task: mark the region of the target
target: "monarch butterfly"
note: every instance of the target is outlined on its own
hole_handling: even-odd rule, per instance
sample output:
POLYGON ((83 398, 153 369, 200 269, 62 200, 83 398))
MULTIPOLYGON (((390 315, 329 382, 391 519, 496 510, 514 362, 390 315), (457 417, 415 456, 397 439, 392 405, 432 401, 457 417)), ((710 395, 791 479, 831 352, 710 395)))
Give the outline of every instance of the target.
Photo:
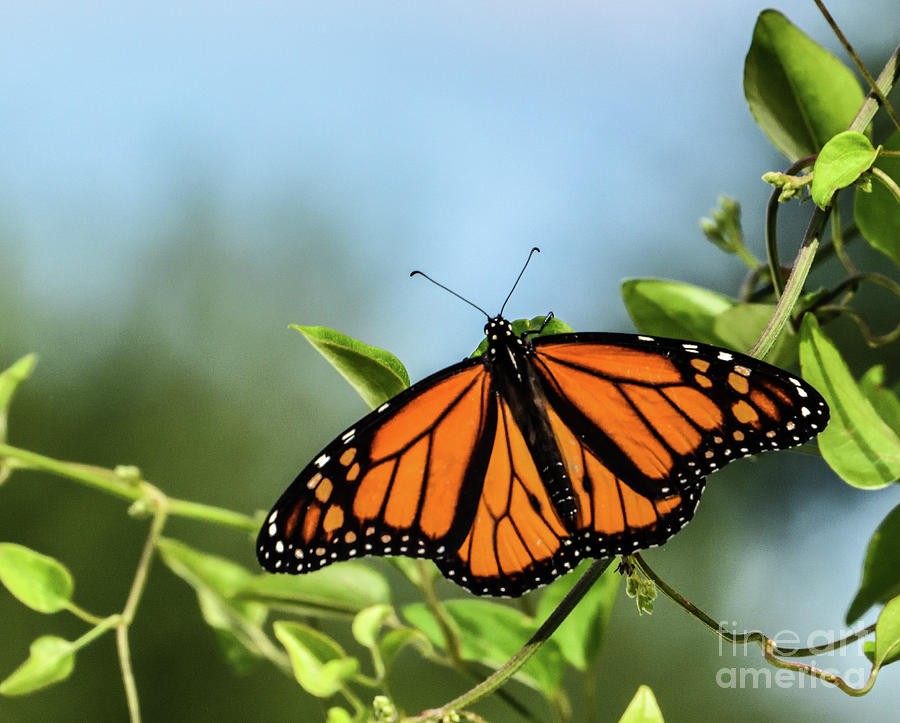
POLYGON ((481 357, 465 359, 414 384, 346 429, 304 468, 267 516, 256 543, 259 562, 267 571, 297 574, 314 571, 330 563, 366 555, 400 555, 432 559, 446 577, 478 595, 518 596, 573 569, 582 558, 606 558, 660 545, 692 519, 708 474, 739 457, 802 444, 826 426, 830 412, 817 390, 784 370, 736 352, 682 340, 613 333, 516 334, 501 310, 484 325, 487 347, 481 357))

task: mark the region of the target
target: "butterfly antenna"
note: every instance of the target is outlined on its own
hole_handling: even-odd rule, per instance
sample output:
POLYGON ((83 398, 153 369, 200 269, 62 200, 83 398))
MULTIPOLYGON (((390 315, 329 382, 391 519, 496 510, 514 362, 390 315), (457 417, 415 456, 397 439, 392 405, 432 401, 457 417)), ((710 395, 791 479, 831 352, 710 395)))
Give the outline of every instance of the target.
POLYGON ((537 247, 533 247, 529 253, 528 257, 513 285, 500 310, 499 315, 502 316, 505 307, 512 295, 519 281, 522 277, 534 253, 541 250, 537 247))
POLYGON ((481 312, 489 319, 490 315, 485 310, 446 286, 436 281, 422 271, 415 270, 410 273, 410 277, 417 275, 421 275, 432 283, 450 293, 481 312))

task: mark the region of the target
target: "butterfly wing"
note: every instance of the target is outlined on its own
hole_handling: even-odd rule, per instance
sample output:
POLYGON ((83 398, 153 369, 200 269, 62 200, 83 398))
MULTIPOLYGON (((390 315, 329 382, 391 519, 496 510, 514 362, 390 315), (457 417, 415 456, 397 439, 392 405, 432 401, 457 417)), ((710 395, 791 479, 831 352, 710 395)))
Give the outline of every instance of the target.
POLYGON ((259 563, 270 572, 306 573, 332 562, 370 554, 394 554, 435 558, 458 546, 469 531, 481 491, 494 438, 495 403, 490 391, 490 375, 480 360, 467 359, 417 383, 378 408, 336 438, 296 477, 269 514, 256 542, 259 563))
POLYGON ((707 474, 738 458, 764 451, 795 446, 811 439, 826 426, 829 414, 825 402, 814 388, 780 368, 741 354, 697 343, 632 335, 585 333, 542 337, 535 340, 534 369, 538 372, 551 426, 579 502, 578 526, 591 555, 617 554, 661 544, 691 519, 707 474))
POLYGON ((491 410, 495 430, 482 490, 469 531, 458 548, 449 550, 435 562, 445 576, 476 594, 515 596, 549 581, 572 567, 561 559, 568 556, 563 552, 571 543, 570 536, 549 498, 548 491, 538 471, 522 430, 507 402, 499 396, 491 410))
POLYGON ((740 354, 700 344, 641 336, 587 333, 535 338, 534 353, 522 358, 537 382, 534 405, 513 409, 498 388, 493 370, 479 359, 463 361, 412 386, 344 432, 302 471, 271 511, 258 539, 258 558, 265 569, 275 572, 305 572, 354 556, 395 554, 433 559, 444 575, 477 594, 517 596, 566 572, 585 557, 607 557, 661 544, 692 518, 708 473, 741 456, 801 444, 823 429, 829 416, 825 403, 813 388, 782 370, 740 354), (561 520, 535 462, 535 448, 522 430, 537 428, 522 415, 544 415, 577 500, 575 522, 561 520))
POLYGON ((787 448, 808 441, 826 426, 829 414, 826 403, 814 388, 784 370, 742 354, 702 344, 670 339, 618 334, 588 333, 543 337, 535 340, 535 361, 546 396, 563 421, 615 473, 637 492, 650 496, 671 491, 673 481, 677 485, 706 475, 736 458, 772 449, 787 448))
POLYGON ((551 428, 568 473, 577 503, 575 546, 561 562, 563 567, 583 556, 601 558, 630 553, 662 544, 691 520, 705 485, 705 479, 700 477, 665 487, 666 491, 640 492, 635 490, 627 478, 617 475, 597 452, 590 436, 582 439, 566 424, 552 406, 548 411, 551 428))

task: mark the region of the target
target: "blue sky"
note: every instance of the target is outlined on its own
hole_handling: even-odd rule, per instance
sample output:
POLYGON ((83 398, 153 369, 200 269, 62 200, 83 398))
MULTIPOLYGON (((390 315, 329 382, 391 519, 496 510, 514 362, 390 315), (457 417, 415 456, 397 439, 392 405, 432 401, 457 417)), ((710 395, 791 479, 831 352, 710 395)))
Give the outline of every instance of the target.
MULTIPOLYGON (((722 191, 741 196, 752 233, 765 190, 757 177, 779 161, 752 122, 741 95, 741 68, 759 3, 741 0, 727 3, 511 3, 158 3, 146 4, 36 2, 4 9, 0 32, 0 215, 9 236, 27 241, 28 282, 41 293, 71 296, 71 277, 82 277, 86 304, 120 280, 146 228, 157 228, 183 197, 201 189, 238 228, 246 221, 249 233, 271 207, 297 200, 339 224, 369 274, 387 246, 399 251, 409 268, 419 266, 468 289, 494 289, 499 300, 527 247, 544 245, 542 284, 558 287, 551 302, 545 289, 525 297, 527 306, 560 305, 586 316, 576 297, 589 285, 614 302, 619 277, 669 270, 671 276, 701 275, 678 249, 707 254, 695 224, 722 191), (602 264, 577 262, 602 256, 602 264)), ((888 47, 890 28, 861 19, 855 2, 832 3, 832 11, 862 47, 888 47)), ((811 3, 797 1, 781 9, 830 48, 836 45, 811 3)), ((709 273, 720 277, 728 262, 716 258, 709 273)), ((867 4, 866 16, 872 18, 887 1, 867 4)))

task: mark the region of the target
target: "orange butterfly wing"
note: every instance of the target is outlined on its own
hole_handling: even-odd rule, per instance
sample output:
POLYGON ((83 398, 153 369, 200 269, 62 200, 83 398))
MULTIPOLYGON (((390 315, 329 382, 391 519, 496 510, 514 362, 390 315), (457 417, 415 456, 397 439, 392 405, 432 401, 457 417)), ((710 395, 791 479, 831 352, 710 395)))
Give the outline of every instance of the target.
POLYGON ((263 567, 272 572, 307 572, 332 562, 369 554, 437 557, 458 544, 468 532, 487 466, 486 448, 493 438, 489 373, 479 360, 467 360, 425 379, 401 393, 344 432, 298 475, 269 514, 257 541, 258 558, 263 567))
POLYGON ((578 528, 591 546, 591 556, 617 555, 660 544, 691 520, 707 474, 740 457, 773 449, 792 447, 816 435, 828 423, 828 407, 815 389, 783 370, 742 354, 692 342, 628 335, 589 333, 544 337, 535 340, 535 363, 548 404, 548 418, 578 499, 578 528))
POLYGON ((649 496, 670 490, 670 482, 683 482, 709 473, 736 458, 773 449, 788 448, 807 441, 824 428, 828 420, 828 407, 815 389, 781 369, 742 354, 692 342, 621 334, 563 334, 535 340, 536 362, 547 397, 568 426, 583 437, 588 445, 636 491, 649 496))
POLYGON ((569 569, 571 565, 554 569, 564 547, 571 543, 570 535, 551 502, 545 485, 539 474, 522 432, 507 402, 500 400, 491 409, 496 416, 496 428, 483 487, 469 532, 457 550, 450 551, 435 562, 447 577, 477 594, 517 596, 528 590, 545 583, 569 569))

